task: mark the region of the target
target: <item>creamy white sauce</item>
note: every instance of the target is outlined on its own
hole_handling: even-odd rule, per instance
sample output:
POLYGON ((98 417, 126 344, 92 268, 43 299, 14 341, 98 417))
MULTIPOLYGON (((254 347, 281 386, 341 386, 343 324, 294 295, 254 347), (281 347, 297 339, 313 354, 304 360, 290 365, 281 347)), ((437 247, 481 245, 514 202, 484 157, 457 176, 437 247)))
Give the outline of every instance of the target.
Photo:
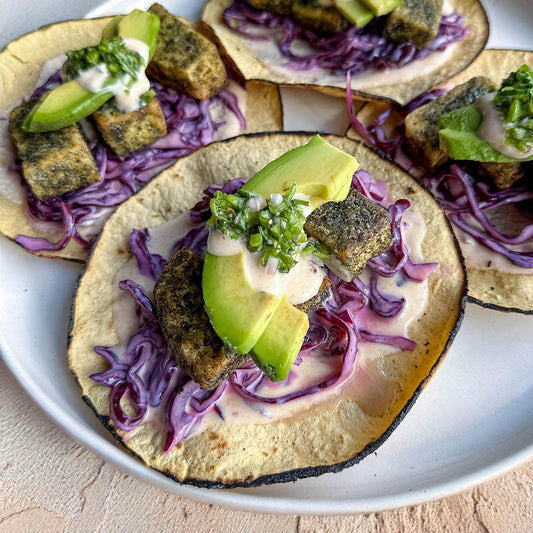
POLYGON ((476 104, 483 114, 483 121, 477 133, 478 136, 483 139, 499 152, 510 157, 517 159, 524 159, 533 155, 533 147, 524 152, 520 150, 514 145, 506 143, 506 131, 507 127, 513 127, 518 124, 505 124, 501 118, 499 112, 496 108, 493 102, 496 93, 492 93, 478 99, 476 104))
MULTIPOLYGON (((243 133, 239 120, 233 113, 229 111, 220 99, 216 98, 209 104, 209 111, 214 123, 223 123, 221 127, 214 133, 213 141, 218 141, 233 137, 243 133)), ((244 116, 246 116, 247 100, 247 90, 233 80, 228 85, 227 90, 234 94, 237 99, 238 106, 244 116)))
MULTIPOLYGON (((288 60, 280 53, 276 37, 279 37, 279 30, 256 31, 256 33, 267 36, 269 40, 242 39, 251 54, 265 65, 277 78, 277 82, 288 81, 325 85, 341 88, 346 88, 346 76, 333 74, 327 69, 318 68, 310 71, 299 71, 286 67, 288 60)), ((366 88, 393 85, 410 81, 418 77, 423 73, 427 75, 441 67, 450 57, 459 43, 453 43, 443 51, 434 51, 424 58, 397 69, 392 68, 385 71, 372 70, 352 76, 351 83, 352 90, 361 90, 366 88)), ((295 41, 291 50, 296 55, 306 55, 311 51, 305 42, 295 41)), ((447 14, 452 13, 454 9, 450 2, 444 1, 442 13, 447 14)))
POLYGON ((141 105, 140 96, 150 89, 150 83, 145 72, 149 55, 149 47, 142 41, 132 38, 123 38, 124 43, 128 49, 139 54, 142 58, 143 62, 137 73, 135 82, 129 75, 125 75, 120 79, 111 84, 105 85, 111 75, 106 64, 102 63, 81 72, 76 79, 81 86, 94 93, 100 92, 104 89, 115 96, 115 103, 119 109, 128 112, 138 109, 141 105))

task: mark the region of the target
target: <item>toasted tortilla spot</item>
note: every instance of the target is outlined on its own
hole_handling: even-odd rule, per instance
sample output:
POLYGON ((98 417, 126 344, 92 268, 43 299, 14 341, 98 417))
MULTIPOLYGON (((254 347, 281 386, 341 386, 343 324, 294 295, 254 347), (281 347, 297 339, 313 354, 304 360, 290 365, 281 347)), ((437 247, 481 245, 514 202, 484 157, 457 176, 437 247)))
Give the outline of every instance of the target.
MULTIPOLYGON (((112 17, 62 22, 44 27, 10 42, 0 53, 0 114, 21 102, 23 98, 28 98, 36 87, 42 65, 45 61, 66 53, 67 50, 78 49, 97 44, 101 39, 102 30, 112 17)), ((282 113, 278 87, 256 83, 247 83, 246 87, 248 92, 246 109, 247 133, 262 131, 274 131, 282 128, 282 113)), ((38 232, 30 224, 25 213, 25 204, 14 203, 0 194, 0 232, 13 241, 19 235, 48 238, 52 243, 60 239, 61 234, 56 232, 38 232)), ((88 251, 72 239, 65 249, 58 251, 43 251, 34 253, 48 257, 84 261, 88 255, 88 251)), ((0 179, 4 178, 0 169, 0 179)))
MULTIPOLYGON (((529 273, 525 270, 524 274, 512 273, 505 273, 492 269, 468 268, 468 297, 470 301, 479 305, 504 312, 517 312, 525 314, 533 314, 533 272, 529 273)), ((438 86, 448 90, 466 82, 477 76, 486 76, 499 85, 501 80, 524 64, 533 65, 533 51, 490 49, 482 52, 473 64, 462 72, 438 86)), ((367 103, 358 113, 358 118, 365 123, 370 123, 376 115, 384 110, 383 104, 367 103)), ((358 139, 358 135, 350 128, 347 133, 348 137, 358 139)))
POLYGON ((428 279, 429 301, 425 315, 410 327, 408 335, 419 344, 415 351, 401 351, 387 356, 383 370, 390 379, 398 382, 400 389, 390 410, 380 416, 369 416, 356 402, 342 399, 337 403, 324 402, 311 411, 292 418, 261 425, 230 425, 221 423, 191 437, 165 454, 161 453, 166 435, 148 423, 139 425, 127 441, 123 441, 124 433, 114 427, 108 416, 109 389, 99 385, 89 378, 91 374, 105 370, 106 362, 92 350, 95 345, 114 345, 118 340, 116 333, 103 328, 101 323, 112 319, 112 284, 116 272, 127 259, 114 253, 118 245, 126 248, 131 228, 151 225, 151 212, 160 210, 162 198, 172 203, 174 209, 163 217, 168 220, 191 208, 202 195, 202 190, 214 183, 221 184, 236 176, 251 176, 272 160, 288 150, 307 143, 312 136, 304 134, 274 133, 240 137, 213 144, 179 161, 118 208, 104 228, 88 262, 73 304, 73 316, 68 354, 69 365, 81 387, 85 398, 99 418, 120 442, 149 466, 180 482, 206 487, 246 486, 289 481, 339 470, 358 462, 383 442, 406 414, 443 359, 462 319, 465 301, 465 271, 450 225, 436 201, 407 174, 360 143, 342 137, 326 136, 327 141, 356 157, 360 164, 376 178, 387 181, 391 197, 404 198, 410 186, 417 193, 410 196, 413 208, 423 214, 427 230, 422 245, 423 260, 439 262, 439 267, 428 279), (214 450, 210 432, 219 436, 224 445, 214 450), (430 338, 432 343, 428 355, 424 344, 430 338), (150 192, 158 187, 162 192, 153 198, 150 192), (273 452, 267 461, 262 454, 264 450, 273 452))
MULTIPOLYGON (((454 10, 465 16, 464 24, 472 30, 458 45, 445 63, 429 74, 423 75, 407 82, 377 87, 371 86, 352 91, 353 96, 359 99, 375 101, 384 100, 404 105, 415 97, 466 68, 480 53, 486 45, 489 34, 489 24, 487 16, 479 0, 449 0, 454 10)), ((201 19, 209 25, 225 50, 245 79, 249 81, 260 81, 295 87, 309 88, 327 94, 340 97, 344 96, 344 89, 327 85, 299 83, 288 73, 281 74, 271 70, 248 50, 243 38, 223 24, 222 15, 224 10, 232 4, 234 0, 210 0, 206 3, 201 19)))

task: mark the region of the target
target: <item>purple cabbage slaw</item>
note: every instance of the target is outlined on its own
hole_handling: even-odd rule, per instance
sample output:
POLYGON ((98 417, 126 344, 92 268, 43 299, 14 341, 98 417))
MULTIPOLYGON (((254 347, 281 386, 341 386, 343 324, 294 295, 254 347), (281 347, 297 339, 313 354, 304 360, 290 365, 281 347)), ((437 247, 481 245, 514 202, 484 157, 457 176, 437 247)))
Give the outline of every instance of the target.
POLYGON ((490 220, 487 215, 493 210, 503 205, 516 204, 533 200, 533 190, 526 186, 515 186, 505 189, 498 190, 484 181, 477 180, 467 168, 466 164, 449 164, 434 173, 427 170, 414 154, 410 154, 405 132, 404 122, 407 114, 421 106, 436 99, 446 92, 442 89, 438 89, 419 96, 403 108, 389 107, 374 119, 372 124, 366 125, 361 122, 355 112, 351 94, 347 89, 346 94, 348 113, 351 126, 368 143, 387 155, 403 168, 421 181, 440 203, 452 223, 488 249, 505 257, 515 265, 525 268, 533 268, 533 252, 517 251, 508 247, 526 244, 533 239, 533 224, 526 225, 517 235, 512 236, 501 233, 490 220), (388 136, 383 125, 390 119, 393 123, 392 133, 388 136))
POLYGON ((286 66, 296 71, 307 71, 319 68, 326 69, 337 75, 356 74, 373 69, 382 71, 392 68, 400 68, 411 62, 422 59, 434 51, 442 51, 455 42, 462 40, 471 30, 461 25, 465 18, 456 13, 442 16, 438 33, 433 42, 426 49, 417 49, 413 43, 396 43, 377 34, 379 21, 374 21, 363 28, 352 27, 332 35, 324 36, 303 27, 291 19, 268 11, 255 9, 245 0, 237 0, 223 12, 223 22, 232 30, 250 39, 257 40, 266 40, 264 29, 269 30, 269 36, 275 37, 280 52, 288 62, 286 66), (290 49, 295 41, 304 41, 313 51, 307 55, 296 55, 290 49), (256 33, 259 28, 264 33, 256 33))
MULTIPOLYGON (((22 179, 27 192, 26 212, 32 224, 49 224, 51 229, 63 230, 63 236, 56 242, 51 242, 47 239, 20 235, 14 240, 30 251, 60 251, 73 239, 88 250, 92 245, 92 239, 86 239, 80 233, 79 228, 99 220, 131 196, 159 172, 177 160, 212 142, 214 134, 223 124, 212 121, 209 108, 212 103, 219 102, 239 120, 243 132, 246 128, 246 121, 238 106, 237 97, 227 89, 207 100, 200 101, 154 82, 151 83, 164 115, 168 133, 151 145, 123 156, 117 156, 97 135, 90 141, 90 148, 97 164, 101 178, 98 182, 74 191, 42 201, 36 198, 22 179)), ((31 97, 38 97, 61 82, 59 70, 42 86, 36 89, 31 97)), ((22 172, 18 162, 13 169, 22 172)))
MULTIPOLYGON (((122 355, 117 355, 110 346, 95 346, 95 352, 106 359, 111 368, 89 377, 110 389, 109 406, 110 417, 116 427, 124 431, 131 431, 148 416, 149 408, 164 407, 167 434, 164 453, 194 433, 207 413, 214 410, 223 421, 224 415, 218 403, 226 391, 234 391, 246 401, 265 404, 281 404, 312 395, 343 383, 352 372, 359 342, 369 342, 390 345, 402 350, 414 350, 417 344, 405 337, 386 335, 366 329, 359 313, 370 313, 384 319, 393 319, 404 307, 405 299, 383 294, 378 288, 378 278, 399 273, 405 278, 416 282, 423 281, 434 269, 436 264, 415 264, 411 262, 401 233, 402 215, 410 205, 406 200, 390 201, 387 196, 386 185, 382 182, 373 181, 367 172, 360 170, 354 174, 352 186, 374 201, 388 207, 394 244, 371 267, 370 281, 366 285, 360 278, 348 283, 329 273, 333 291, 325 305, 310 316, 310 327, 295 365, 299 366, 306 357, 311 357, 319 349, 331 359, 336 371, 321 381, 299 390, 283 394, 283 388, 294 379, 297 371, 293 368, 284 382, 272 385, 264 373, 250 360, 234 372, 213 391, 204 391, 180 369, 166 346, 151 302, 140 285, 130 280, 121 281, 118 287, 128 292, 135 300, 139 330, 129 341, 122 355), (266 384, 282 393, 274 397, 261 395, 261 387, 266 384)), ((187 246, 203 257, 207 243, 207 230, 205 225, 210 215, 209 202, 217 189, 230 194, 239 189, 245 180, 235 178, 222 187, 215 185, 204 190, 204 198, 190 210, 190 218, 196 225, 185 237, 177 242, 174 249, 187 246)), ((131 250, 137 261, 141 273, 155 279, 157 270, 164 259, 148 250, 149 231, 132 230, 130 238, 131 250)))

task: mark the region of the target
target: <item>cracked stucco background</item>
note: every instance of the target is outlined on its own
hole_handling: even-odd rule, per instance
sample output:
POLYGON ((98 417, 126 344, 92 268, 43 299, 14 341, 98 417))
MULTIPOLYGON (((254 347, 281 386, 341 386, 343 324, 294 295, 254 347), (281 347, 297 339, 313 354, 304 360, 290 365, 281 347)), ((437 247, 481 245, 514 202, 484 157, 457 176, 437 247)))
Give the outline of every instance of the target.
POLYGON ((190 501, 141 482, 123 473, 80 446, 45 416, 20 387, 4 365, 0 363, 0 533, 37 532, 108 532, 112 531, 147 532, 193 531, 197 533, 250 532, 254 533, 319 532, 351 533, 356 532, 388 533, 405 532, 430 533, 527 533, 533 531, 533 462, 460 495, 427 504, 382 513, 347 516, 274 516, 235 511, 190 501))

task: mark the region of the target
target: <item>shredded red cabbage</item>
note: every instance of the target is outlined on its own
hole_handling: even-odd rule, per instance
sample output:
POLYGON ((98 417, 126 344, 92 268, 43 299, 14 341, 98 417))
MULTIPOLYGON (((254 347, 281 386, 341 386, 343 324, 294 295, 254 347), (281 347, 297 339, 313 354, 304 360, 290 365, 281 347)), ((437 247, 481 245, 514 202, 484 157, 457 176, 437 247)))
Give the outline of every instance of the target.
POLYGON ((160 254, 153 254, 149 252, 147 243, 150 239, 149 229, 145 228, 144 230, 139 230, 135 229, 130 233, 129 242, 131 251, 137 261, 139 272, 143 275, 157 281, 159 278, 166 261, 160 254))
MULTIPOLYGON (((40 225, 48 223, 51 229, 62 228, 63 234, 60 240, 54 243, 46 239, 20 235, 14 240, 30 251, 56 251, 64 249, 72 238, 88 250, 92 245, 95 231, 91 231, 91 223, 97 228, 99 223, 110 214, 111 210, 126 200, 154 176, 179 158, 187 155, 212 142, 214 133, 224 124, 213 122, 209 109, 212 103, 219 102, 239 119, 242 131, 246 130, 246 121, 238 106, 236 95, 225 89, 209 100, 200 101, 153 82, 152 86, 165 117, 168 134, 151 145, 123 156, 117 156, 95 135, 90 147, 99 169, 101 180, 89 186, 44 201, 38 200, 24 184, 27 190, 26 212, 30 220, 40 225), (83 229, 91 233, 90 237, 82 237, 83 229)), ((33 96, 38 96, 61 83, 59 71, 34 92, 33 96)), ((20 170, 20 164, 15 170, 20 170)))
MULTIPOLYGON (((329 273, 332 284, 332 293, 325 305, 310 316, 310 326, 295 365, 284 382, 272 385, 264 373, 250 360, 243 365, 213 391, 206 391, 184 374, 170 354, 162 335, 152 304, 141 286, 131 280, 120 281, 119 287, 129 293, 135 301, 139 330, 130 340, 123 354, 119 355, 110 347, 96 347, 95 351, 111 364, 108 370, 90 377, 99 383, 111 388, 109 406, 111 420, 121 430, 130 431, 148 416, 149 407, 163 406, 167 431, 164 453, 195 432, 206 413, 213 411, 224 420, 219 402, 225 393, 233 391, 249 402, 271 405, 281 404, 312 395, 343 383, 350 375, 354 367, 358 343, 365 342, 384 344, 403 350, 412 350, 417 346, 412 340, 399 336, 391 336, 369 331, 365 324, 368 313, 383 319, 393 319, 403 308, 405 299, 383 294, 378 287, 380 272, 371 271, 368 285, 358 278, 348 283, 329 273), (297 377, 297 368, 306 358, 314 356, 318 352, 339 362, 330 376, 297 390, 283 394, 283 389, 297 377), (265 385, 280 392, 277 396, 265 395, 262 389, 265 385)), ((408 206, 408 202, 400 200, 390 205, 391 225, 394 236, 393 246, 378 261, 381 270, 387 274, 404 269, 404 274, 409 279, 420 281, 433 270, 434 265, 412 265, 416 275, 405 270, 409 257, 401 233, 402 214, 408 206)), ((239 189, 245 180, 235 178, 222 187, 214 186, 205 189, 203 199, 194 206, 190 213, 191 220, 196 224, 186 237, 176 243, 174 250, 188 245, 201 255, 205 250, 208 232, 204 225, 210 216, 209 201, 218 189, 230 194, 239 189)), ((130 240, 141 273, 156 279, 156 273, 164 258, 154 260, 147 247, 148 231, 133 230, 130 240)), ((374 182, 367 172, 360 170, 354 174, 352 186, 376 202, 383 204, 390 203, 384 182, 374 182)))
MULTIPOLYGON (((507 204, 518 204, 533 199, 533 191, 530 186, 516 186, 496 191, 493 186, 472 175, 464 164, 449 164, 434 173, 427 170, 409 150, 404 127, 405 116, 412 111, 444 94, 445 90, 439 89, 422 95, 412 101, 404 108, 388 108, 374 120, 373 124, 365 125, 358 118, 354 109, 351 93, 347 90, 346 95, 349 120, 352 127, 366 142, 380 150, 422 182, 425 187, 435 196, 453 224, 490 250, 507 258, 514 264, 524 268, 533 268, 533 253, 513 250, 507 245, 520 245, 530 241, 533 237, 533 224, 526 225, 516 236, 502 234, 489 219, 487 215, 492 210, 507 204), (395 113, 391 135, 387 136, 383 124, 395 113)), ((406 271, 412 271, 411 265, 407 265, 406 271)))
POLYGON ((252 7, 247 0, 237 0, 223 12, 223 21, 228 27, 237 33, 253 40, 266 40, 265 29, 269 30, 268 35, 276 40, 280 52, 288 61, 286 66, 296 71, 307 71, 319 68, 326 69, 335 74, 345 75, 347 73, 355 74, 374 69, 382 71, 392 68, 399 68, 414 61, 422 59, 434 50, 442 51, 455 42, 462 40, 471 30, 462 26, 464 18, 457 13, 442 16, 438 33, 433 42, 426 49, 417 49, 413 43, 396 43, 378 34, 380 20, 376 20, 362 28, 352 26, 346 30, 332 35, 324 36, 301 26, 290 18, 281 16, 265 10, 258 10, 252 7), (297 55, 290 50, 295 41, 302 41, 311 48, 312 52, 307 55, 297 55))

